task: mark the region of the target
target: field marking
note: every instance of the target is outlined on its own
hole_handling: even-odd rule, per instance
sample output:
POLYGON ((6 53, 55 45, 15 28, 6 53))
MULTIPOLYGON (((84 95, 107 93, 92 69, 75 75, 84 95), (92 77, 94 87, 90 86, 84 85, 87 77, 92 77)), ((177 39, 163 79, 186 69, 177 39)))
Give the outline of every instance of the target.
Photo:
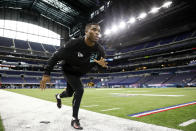
POLYGON ((191 124, 196 122, 196 119, 191 119, 191 120, 184 122, 180 124, 179 125, 179 126, 183 126, 183 127, 191 124))
POLYGON ((85 106, 81 106, 84 107, 96 107, 100 105, 83 105, 85 106))
POLYGON ((123 89, 115 88, 111 88, 107 89, 95 89, 98 90, 121 90, 123 89))
POLYGON ((196 104, 196 101, 192 101, 194 102, 183 103, 185 104, 180 104, 172 106, 161 108, 149 111, 142 112, 134 114, 128 115, 129 116, 134 117, 138 117, 147 116, 148 115, 157 113, 165 111, 174 109, 187 106, 196 104))
MULTIPOLYGON (((69 123, 72 118, 72 107, 63 105, 61 109, 56 108, 56 102, 52 102, 36 98, 15 93, 0 89, 0 113, 3 123, 5 130, 6 131, 44 131, 42 130, 51 131, 77 131, 71 127, 69 123), (42 121, 48 121, 51 123, 47 124, 40 123, 42 121), (22 113, 22 118, 21 116, 22 113)), ((180 130, 146 123, 118 117, 104 114, 96 112, 80 109, 80 113, 79 116, 81 120, 81 124, 85 127, 83 131, 139 131, 180 131, 180 130)))
POLYGON ((121 108, 113 108, 109 109, 101 110, 102 111, 106 111, 115 110, 119 110, 121 108))
POLYGON ((183 95, 170 95, 156 94, 130 94, 116 93, 109 93, 111 94, 115 94, 119 96, 163 96, 172 97, 176 97, 185 96, 183 95))
POLYGON ((125 91, 128 92, 150 92, 148 91, 125 91))

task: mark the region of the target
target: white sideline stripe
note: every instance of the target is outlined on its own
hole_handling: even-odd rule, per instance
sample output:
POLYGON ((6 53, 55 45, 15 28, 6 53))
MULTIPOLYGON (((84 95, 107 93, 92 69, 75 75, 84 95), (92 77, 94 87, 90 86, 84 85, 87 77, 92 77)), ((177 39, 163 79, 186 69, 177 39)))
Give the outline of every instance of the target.
MULTIPOLYGON (((174 108, 182 106, 182 105, 177 105, 175 106, 169 107, 163 108, 165 109, 160 109, 152 111, 145 112, 137 115, 131 116, 133 117, 137 117, 141 115, 141 114, 144 115, 149 114, 149 112, 154 113, 162 111, 161 110, 174 109, 174 108)), ((190 105, 190 103, 185 103, 187 104, 183 104, 184 107, 185 106, 190 105)), ((193 101, 193 103, 194 103, 194 102, 193 101)))
MULTIPOLYGON (((15 93, 0 89, 0 113, 5 130, 6 131, 77 131, 70 126, 70 122, 72 118, 72 107, 63 105, 61 109, 56 108, 56 102, 52 102, 36 98, 15 93), (51 122, 47 124, 43 123, 39 123, 42 121, 46 121, 51 122)), ((107 115, 82 109, 80 109, 79 117, 81 120, 81 124, 84 128, 83 131, 179 131, 179 130, 147 123, 135 121, 134 120, 126 119, 114 116, 107 115)))
POLYGON ((112 94, 119 94, 120 97, 121 95, 124 96, 122 95, 127 96, 163 96, 176 97, 185 96, 183 95, 170 95, 156 94, 130 94, 116 93, 109 93, 112 94))
POLYGON ((148 91, 125 91, 128 92, 150 92, 148 91))
POLYGON ((81 106, 84 107, 95 107, 100 105, 83 105, 85 106, 81 106))
POLYGON ((149 96, 170 96, 174 97, 185 96, 183 95, 168 95, 156 94, 128 94, 130 95, 134 95, 132 96, 136 95, 149 96))
POLYGON ((191 119, 191 120, 184 122, 178 125, 181 126, 186 126, 191 124, 195 122, 196 122, 196 119, 191 119))
POLYGON ((100 111, 104 111, 117 110, 121 108, 113 108, 109 109, 102 110, 100 111))
POLYGON ((121 90, 123 89, 119 89, 117 88, 118 89, 112 88, 108 88, 110 89, 95 89, 98 90, 121 90))

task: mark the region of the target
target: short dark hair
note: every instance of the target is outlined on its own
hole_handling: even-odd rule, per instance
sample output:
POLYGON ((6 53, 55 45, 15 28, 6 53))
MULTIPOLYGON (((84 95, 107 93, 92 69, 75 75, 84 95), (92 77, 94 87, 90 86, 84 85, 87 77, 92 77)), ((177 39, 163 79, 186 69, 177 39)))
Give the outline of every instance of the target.
POLYGON ((92 25, 98 25, 99 27, 99 24, 97 23, 88 23, 85 27, 85 33, 91 26, 92 25))

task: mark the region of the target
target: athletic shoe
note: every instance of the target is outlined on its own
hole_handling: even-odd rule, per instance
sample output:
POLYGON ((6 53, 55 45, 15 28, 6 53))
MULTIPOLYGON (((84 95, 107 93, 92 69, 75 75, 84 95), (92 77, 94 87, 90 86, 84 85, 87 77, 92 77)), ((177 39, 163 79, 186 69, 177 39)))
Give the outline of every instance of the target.
POLYGON ((71 126, 76 129, 81 130, 84 128, 80 126, 80 124, 79 119, 75 119, 77 120, 72 120, 71 122, 71 126))
POLYGON ((60 108, 61 108, 62 104, 61 103, 61 99, 60 99, 57 97, 59 94, 54 95, 56 96, 57 103, 57 107, 60 108))

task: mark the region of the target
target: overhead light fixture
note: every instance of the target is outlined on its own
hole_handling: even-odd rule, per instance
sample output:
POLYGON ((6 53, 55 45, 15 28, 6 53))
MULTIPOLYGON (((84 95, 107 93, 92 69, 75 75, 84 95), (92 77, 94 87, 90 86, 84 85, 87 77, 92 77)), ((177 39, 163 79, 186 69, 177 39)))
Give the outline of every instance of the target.
POLYGON ((156 7, 153 7, 150 11, 149 13, 153 13, 154 14, 158 12, 160 8, 156 7))
POLYGON ((148 15, 144 12, 140 14, 138 18, 141 19, 143 19, 148 15))
POLYGON ((121 21, 119 26, 122 30, 122 28, 125 28, 126 24, 126 23, 122 21, 122 23, 121 21))
POLYGON ((132 23, 131 24, 135 23, 136 19, 133 17, 129 19, 128 23, 132 23))
POLYGON ((111 30, 107 29, 104 34, 107 35, 109 35, 111 32, 111 30))
POLYGON ((171 6, 172 2, 173 1, 169 1, 165 2, 162 6, 163 8, 167 8, 171 6))
POLYGON ((118 28, 116 25, 113 25, 112 28, 112 32, 116 32, 118 28))

